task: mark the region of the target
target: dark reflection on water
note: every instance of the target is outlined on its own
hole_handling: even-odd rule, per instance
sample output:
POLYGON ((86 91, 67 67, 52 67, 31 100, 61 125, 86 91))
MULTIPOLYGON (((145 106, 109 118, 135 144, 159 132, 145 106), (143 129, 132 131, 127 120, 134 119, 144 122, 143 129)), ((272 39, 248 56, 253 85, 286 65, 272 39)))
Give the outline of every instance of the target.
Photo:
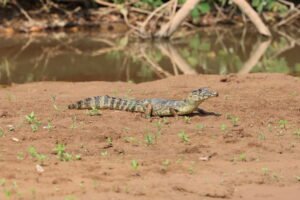
POLYGON ((262 72, 276 72, 300 75, 300 43, 291 36, 285 33, 276 34, 272 40, 268 40, 248 31, 224 29, 198 32, 169 43, 145 43, 138 41, 129 41, 127 36, 116 37, 99 35, 95 33, 76 33, 71 34, 59 33, 36 36, 17 35, 12 37, 0 37, 0 84, 8 85, 12 83, 22 83, 36 81, 91 81, 95 80, 106 81, 126 81, 141 82, 159 79, 180 74, 220 74, 262 72))

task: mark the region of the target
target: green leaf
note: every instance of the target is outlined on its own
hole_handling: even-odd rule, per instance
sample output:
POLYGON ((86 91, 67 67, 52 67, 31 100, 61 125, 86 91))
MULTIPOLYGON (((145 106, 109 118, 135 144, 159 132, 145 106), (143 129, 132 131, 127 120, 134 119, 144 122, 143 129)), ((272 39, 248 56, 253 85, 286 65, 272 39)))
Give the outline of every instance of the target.
POLYGON ((201 4, 197 6, 197 7, 202 14, 206 14, 206 13, 210 12, 211 8, 209 4, 210 3, 204 2, 203 3, 199 3, 201 4))
POLYGON ((191 12, 191 15, 193 19, 198 18, 200 15, 200 13, 198 9, 196 8, 198 7, 194 8, 191 12))

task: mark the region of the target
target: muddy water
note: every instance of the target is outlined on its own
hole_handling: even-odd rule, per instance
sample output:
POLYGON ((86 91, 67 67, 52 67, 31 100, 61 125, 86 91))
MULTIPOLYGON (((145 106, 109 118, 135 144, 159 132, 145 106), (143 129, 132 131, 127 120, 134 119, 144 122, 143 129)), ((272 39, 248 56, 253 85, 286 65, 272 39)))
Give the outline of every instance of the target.
POLYGON ((296 39, 286 33, 276 33, 271 41, 247 30, 238 30, 224 29, 222 30, 204 30, 173 41, 169 43, 147 43, 139 41, 132 41, 127 36, 101 35, 94 33, 53 33, 33 36, 21 35, 15 35, 11 37, 0 36, 0 85, 38 81, 121 81, 144 82, 182 74, 219 74, 265 72, 278 72, 300 76, 300 46, 296 39))

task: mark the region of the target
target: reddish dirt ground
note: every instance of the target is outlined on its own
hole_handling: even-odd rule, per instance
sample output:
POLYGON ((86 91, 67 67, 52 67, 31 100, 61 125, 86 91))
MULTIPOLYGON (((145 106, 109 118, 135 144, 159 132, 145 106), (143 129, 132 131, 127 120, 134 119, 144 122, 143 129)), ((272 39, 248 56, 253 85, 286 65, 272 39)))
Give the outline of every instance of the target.
POLYGON ((300 78, 278 74, 251 74, 224 77, 215 75, 179 76, 157 81, 139 84, 130 83, 88 82, 75 83, 53 82, 29 83, 0 89, 0 126, 2 130, 0 141, 0 199, 135 199, 285 199, 299 199, 300 189, 300 78), (86 97, 107 94, 112 96, 141 98, 154 97, 177 99, 184 98, 189 91, 206 85, 219 92, 220 96, 204 102, 201 106, 205 110, 221 113, 221 116, 199 116, 144 119, 140 114, 121 111, 103 110, 100 116, 91 116, 84 110, 67 110, 66 106, 70 103, 86 97), (56 144, 65 144, 66 152, 74 157, 69 161, 60 161, 54 150, 56 144), (38 121, 43 122, 34 133, 24 116, 34 111, 38 121), (33 157, 27 152, 31 145, 39 153, 33 157), (153 136, 153 144, 146 144, 145 135, 153 136), (188 137, 185 143, 178 135, 183 130, 188 137), (44 128, 47 124, 49 119, 53 127, 49 130, 44 128), (131 164, 133 160, 137 161, 138 168, 131 164), (56 102, 52 100, 51 96, 56 96, 56 102), (43 170, 37 170, 37 165, 41 166, 43 170), (47 157, 42 161, 42 154, 47 157))

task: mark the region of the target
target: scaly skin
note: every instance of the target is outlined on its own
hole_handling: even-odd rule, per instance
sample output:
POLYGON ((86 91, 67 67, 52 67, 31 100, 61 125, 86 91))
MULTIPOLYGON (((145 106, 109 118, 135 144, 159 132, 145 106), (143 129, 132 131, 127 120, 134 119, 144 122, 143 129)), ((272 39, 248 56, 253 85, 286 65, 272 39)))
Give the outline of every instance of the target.
POLYGON ((106 109, 121 110, 135 112, 140 112, 145 114, 145 116, 169 116, 186 115, 191 113, 199 109, 198 107, 202 102, 211 97, 217 97, 218 93, 207 88, 201 88, 191 92, 186 99, 182 100, 178 100, 158 99, 154 98, 141 100, 129 100, 107 96, 98 96, 82 100, 68 106, 69 109, 89 109, 93 108, 102 109, 106 109))

